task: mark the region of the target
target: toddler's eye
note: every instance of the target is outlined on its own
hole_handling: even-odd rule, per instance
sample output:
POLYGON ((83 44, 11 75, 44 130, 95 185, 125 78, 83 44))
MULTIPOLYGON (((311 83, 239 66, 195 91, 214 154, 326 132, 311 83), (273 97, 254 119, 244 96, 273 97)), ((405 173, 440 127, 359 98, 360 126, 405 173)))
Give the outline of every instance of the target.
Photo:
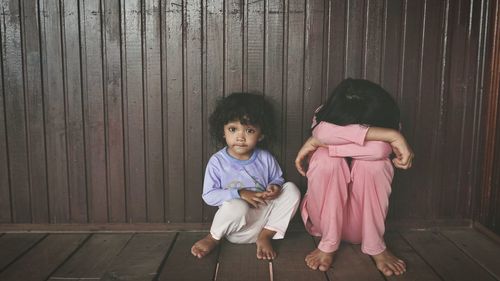
POLYGON ((230 132, 235 132, 236 130, 237 129, 233 127, 229 127, 228 130, 230 132))
POLYGON ((251 134, 255 133, 255 130, 253 129, 249 129, 251 128, 247 129, 247 133, 251 134))

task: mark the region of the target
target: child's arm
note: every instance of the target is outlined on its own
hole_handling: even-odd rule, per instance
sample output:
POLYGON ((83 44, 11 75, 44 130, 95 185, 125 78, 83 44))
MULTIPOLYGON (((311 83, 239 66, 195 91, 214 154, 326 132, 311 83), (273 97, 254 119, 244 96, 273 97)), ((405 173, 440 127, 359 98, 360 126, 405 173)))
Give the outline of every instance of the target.
POLYGON ((368 141, 363 145, 356 144, 334 145, 328 145, 329 155, 333 157, 350 157, 354 159, 358 159, 367 161, 371 161, 384 159, 388 158, 393 151, 391 147, 388 143, 381 141, 368 141))
MULTIPOLYGON (((396 158, 392 161, 397 168, 406 169, 411 167, 414 154, 403 136, 397 131, 392 129, 373 127, 369 127, 366 133, 365 138, 366 141, 365 146, 372 141, 380 141, 389 143, 396 155, 396 158)), ((295 160, 295 165, 298 172, 303 176, 306 176, 305 171, 304 160, 317 149, 320 147, 325 147, 330 149, 328 145, 325 144, 313 136, 307 140, 299 151, 295 160)), ((350 151, 350 147, 355 144, 347 144, 339 149, 342 151, 339 153, 337 148, 337 155, 334 156, 342 157, 353 156, 351 155, 346 155, 348 150, 350 151)), ((378 146, 370 143, 366 149, 371 151, 359 152, 360 153, 370 153, 370 157, 375 157, 373 153, 380 150, 383 154, 384 149, 370 146, 378 146)), ((339 144, 335 147, 342 147, 339 144)))
POLYGON ((366 140, 371 141, 375 141, 373 140, 388 142, 391 146, 396 156, 392 161, 397 168, 406 169, 411 168, 414 154, 411 148, 404 137, 399 131, 392 129, 383 128, 375 127, 370 127, 366 135, 366 140))
POLYGON ((384 142, 377 142, 367 141, 366 136, 371 128, 369 127, 356 124, 344 126, 341 126, 326 122, 321 122, 313 131, 313 137, 317 139, 322 143, 328 145, 329 155, 335 157, 351 157, 357 159, 370 161, 388 158, 392 151, 391 146, 384 142))
POLYGON ((237 198, 240 198, 240 196, 237 189, 222 189, 220 179, 218 175, 220 172, 217 166, 211 161, 209 161, 206 168, 204 180, 203 185, 203 191, 202 198, 208 205, 213 206, 220 206, 223 202, 237 198))

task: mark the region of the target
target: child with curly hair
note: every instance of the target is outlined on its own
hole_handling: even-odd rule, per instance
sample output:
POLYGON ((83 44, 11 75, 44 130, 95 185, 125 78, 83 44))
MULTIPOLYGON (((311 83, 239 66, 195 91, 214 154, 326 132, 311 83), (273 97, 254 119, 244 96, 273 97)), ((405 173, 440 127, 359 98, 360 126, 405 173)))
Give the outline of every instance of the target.
POLYGON ((245 93, 233 93, 219 101, 209 120, 211 137, 215 140, 226 145, 209 159, 205 173, 202 198, 208 205, 220 207, 214 217, 209 234, 194 244, 191 249, 191 253, 198 258, 202 258, 211 252, 220 242, 224 237, 232 243, 256 243, 257 249, 256 255, 258 259, 274 259, 277 255, 272 246, 271 239, 283 239, 289 223, 298 208, 300 201, 300 192, 294 183, 284 181, 281 169, 276 160, 265 148, 273 138, 274 132, 272 108, 261 95, 245 93))

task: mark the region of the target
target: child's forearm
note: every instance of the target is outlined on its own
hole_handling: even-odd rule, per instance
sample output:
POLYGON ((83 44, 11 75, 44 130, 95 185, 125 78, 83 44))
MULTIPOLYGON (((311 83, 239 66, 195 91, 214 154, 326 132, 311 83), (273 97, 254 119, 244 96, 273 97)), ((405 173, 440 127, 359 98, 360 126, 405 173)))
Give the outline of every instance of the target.
POLYGON ((400 132, 396 130, 392 129, 377 127, 370 127, 365 137, 365 141, 382 141, 386 142, 391 143, 398 140, 404 139, 404 138, 400 132))

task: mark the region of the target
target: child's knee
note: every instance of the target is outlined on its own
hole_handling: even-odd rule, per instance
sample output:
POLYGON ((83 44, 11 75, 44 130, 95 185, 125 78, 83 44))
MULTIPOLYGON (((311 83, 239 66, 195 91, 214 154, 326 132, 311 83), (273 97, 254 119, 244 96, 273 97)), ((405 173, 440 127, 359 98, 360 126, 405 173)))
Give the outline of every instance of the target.
POLYGON ((284 195, 285 196, 292 202, 296 202, 297 204, 299 203, 301 198, 301 194, 299 189, 294 183, 290 182, 287 182, 283 184, 282 193, 281 197, 282 196, 284 195))
POLYGON ((308 171, 307 170, 308 177, 318 175, 331 174, 332 170, 336 169, 345 164, 345 159, 340 157, 333 157, 329 156, 328 149, 322 148, 318 148, 313 155, 310 161, 308 171))
POLYGON ((234 200, 230 200, 223 203, 219 210, 220 212, 224 213, 225 218, 229 220, 239 220, 246 215, 250 208, 248 204, 248 203, 241 199, 232 199, 234 200))

